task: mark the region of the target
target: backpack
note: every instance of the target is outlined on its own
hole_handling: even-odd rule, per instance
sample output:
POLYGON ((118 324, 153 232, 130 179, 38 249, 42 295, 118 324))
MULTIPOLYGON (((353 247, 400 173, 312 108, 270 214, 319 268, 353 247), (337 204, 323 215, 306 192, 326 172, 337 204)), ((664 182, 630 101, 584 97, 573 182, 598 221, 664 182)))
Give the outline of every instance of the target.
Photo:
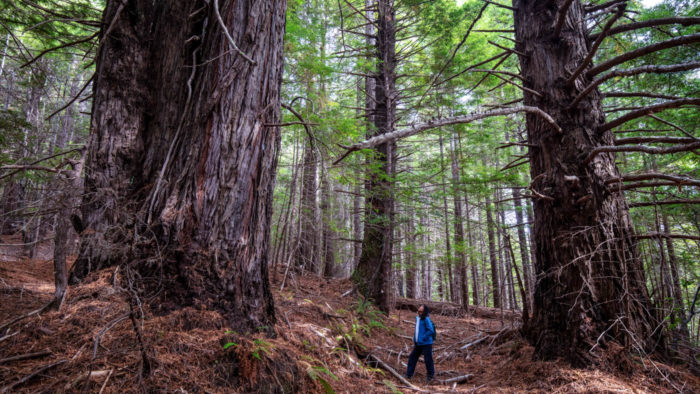
POLYGON ((436 341, 437 333, 437 327, 435 323, 431 321, 433 324, 433 331, 432 335, 433 341, 436 341))

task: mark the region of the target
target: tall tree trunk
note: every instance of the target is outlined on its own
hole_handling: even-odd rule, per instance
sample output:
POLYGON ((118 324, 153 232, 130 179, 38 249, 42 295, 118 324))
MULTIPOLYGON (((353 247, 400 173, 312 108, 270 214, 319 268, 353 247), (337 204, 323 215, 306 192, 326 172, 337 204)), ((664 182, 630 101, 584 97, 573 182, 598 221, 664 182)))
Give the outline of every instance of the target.
POLYGON ((622 194, 609 191, 604 181, 620 176, 612 153, 599 154, 588 164, 582 160, 597 146, 614 144, 612 131, 598 131, 605 118, 601 105, 601 94, 594 90, 573 108, 567 108, 579 92, 590 82, 584 72, 571 87, 566 81, 587 55, 589 44, 586 36, 585 11, 581 1, 556 0, 552 1, 519 0, 514 3, 515 35, 524 85, 540 94, 524 93, 524 105, 536 106, 551 115, 564 132, 560 133, 540 117, 527 114, 528 143, 538 147, 529 149, 529 155, 533 190, 547 197, 534 201, 534 229, 537 277, 532 317, 526 330, 535 347, 536 356, 546 359, 561 357, 576 365, 589 365, 595 361, 593 353, 589 351, 599 338, 613 338, 628 346, 641 346, 646 351, 654 350, 658 340, 641 262, 638 258, 628 211, 622 194), (570 3, 562 30, 557 38, 554 26, 558 9, 565 9, 564 3, 570 3), (640 345, 630 339, 630 333, 640 345))
POLYGON ((526 224, 523 219, 523 207, 521 197, 520 189, 516 187, 511 189, 514 202, 515 213, 516 219, 518 240, 523 270, 523 277, 525 289, 528 299, 528 303, 531 303, 532 286, 531 279, 530 251, 529 244, 525 231, 526 224))
POLYGON ((491 275, 493 306, 495 308, 500 308, 502 305, 500 279, 498 264, 498 256, 496 248, 495 229, 495 225, 492 212, 491 199, 488 195, 485 200, 486 208, 487 232, 488 239, 489 257, 491 275))
POLYGON ((451 154, 451 163, 454 203, 454 221, 455 243, 455 268, 457 272, 456 277, 459 277, 459 284, 456 286, 459 293, 455 300, 459 302, 466 308, 469 304, 468 293, 468 280, 466 270, 467 261, 465 250, 466 246, 465 244, 463 223, 465 219, 462 212, 461 192, 462 193, 460 174, 459 155, 457 145, 456 135, 453 134, 450 142, 451 154))
POLYGON ((404 261, 406 288, 406 298, 416 298, 416 284, 417 272, 415 255, 416 257, 416 244, 414 223, 414 219, 412 215, 407 215, 406 220, 406 228, 404 232, 406 240, 404 249, 405 255, 404 261))
MULTIPOLYGON (((449 224, 450 220, 449 219, 446 186, 446 180, 444 174, 445 170, 443 137, 440 134, 439 139, 441 172, 442 194, 445 233, 445 249, 446 247, 445 264, 448 272, 449 292, 452 301, 457 303, 457 293, 455 293, 455 289, 452 270, 452 259, 449 224)), ((455 211, 455 217, 454 222, 456 227, 458 220, 457 215, 455 211)), ((454 168, 452 168, 453 178, 453 184, 454 182, 454 168)), ((457 202, 455 200, 455 206, 457 206, 457 202)))
POLYGON ((99 267, 127 262, 145 276, 158 277, 162 271, 164 296, 158 306, 165 310, 191 304, 205 304, 222 312, 234 329, 244 332, 274 324, 274 308, 267 275, 268 245, 275 171, 280 140, 279 122, 280 118, 280 89, 283 64, 282 56, 286 1, 218 1, 210 1, 204 10, 199 2, 131 0, 127 2, 107 1, 102 24, 111 28, 110 35, 101 37, 102 43, 97 58, 93 105, 82 214, 84 226, 79 255, 71 276, 73 283, 99 267), (256 63, 251 63, 240 53, 244 53, 256 63), (232 50, 234 41, 241 50, 232 50), (159 260, 159 249, 165 255, 159 260))
POLYGON ((322 171, 321 190, 321 210, 322 214, 323 258, 324 265, 323 274, 327 277, 331 277, 335 275, 335 236, 331 202, 331 195, 330 191, 332 187, 331 184, 332 181, 326 170, 322 171))
POLYGON ((317 273, 320 267, 319 258, 317 253, 318 249, 318 233, 316 225, 317 211, 317 164, 319 157, 316 150, 315 142, 311 136, 307 136, 303 158, 303 173, 302 177, 300 209, 301 232, 299 235, 299 247, 296 252, 295 261, 296 268, 300 270, 308 270, 312 272, 317 273))
MULTIPOLYGON (((378 163, 368 176, 368 193, 366 200, 364 235, 360 260, 353 274, 353 279, 361 293, 366 297, 375 301, 381 310, 387 311, 392 307, 391 303, 393 222, 393 199, 392 182, 394 163, 396 156, 396 142, 389 142, 376 146, 372 160, 378 163)), ((395 11, 391 0, 378 0, 377 5, 376 33, 377 61, 377 74, 375 79, 374 96, 375 108, 372 115, 375 130, 373 136, 391 132, 395 124, 396 107, 395 70, 396 66, 395 45, 395 11)))

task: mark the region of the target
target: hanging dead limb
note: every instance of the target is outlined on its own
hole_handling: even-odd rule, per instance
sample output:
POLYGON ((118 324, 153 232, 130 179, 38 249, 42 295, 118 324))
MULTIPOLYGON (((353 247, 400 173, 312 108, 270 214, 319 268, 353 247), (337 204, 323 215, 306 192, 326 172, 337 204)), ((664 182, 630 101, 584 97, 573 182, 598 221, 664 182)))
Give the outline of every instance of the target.
POLYGON ((226 25, 223 20, 219 11, 218 0, 213 0, 214 10, 215 15, 218 22, 224 32, 227 39, 232 48, 237 52, 247 61, 252 65, 256 65, 256 62, 241 50, 239 48, 236 44, 233 38, 230 34, 226 25))
POLYGON ((614 23, 623 15, 627 5, 626 1, 617 7, 617 11, 608 21, 602 30, 601 33, 592 45, 588 53, 577 69, 572 74, 567 81, 568 84, 572 84, 576 79, 585 69, 593 58, 603 40, 606 36, 607 33, 614 23))
POLYGON ((679 143, 683 144, 696 142, 699 139, 688 137, 670 137, 665 136, 661 137, 635 137, 619 138, 615 139, 615 145, 617 146, 633 144, 648 143, 679 143))
POLYGON ((700 33, 694 33, 696 34, 686 35, 660 42, 634 50, 613 58, 598 65, 590 69, 586 74, 590 78, 595 76, 622 63, 654 52, 678 46, 700 42, 700 33))
POLYGON ((634 146, 602 146, 594 148, 589 154, 584 161, 584 165, 588 163, 597 155, 604 152, 642 152, 652 154, 664 154, 675 153, 700 149, 700 141, 689 144, 680 145, 664 148, 640 145, 634 146))
POLYGON ((660 238, 681 239, 687 239, 691 240, 700 241, 700 236, 693 235, 679 234, 652 232, 653 233, 639 234, 634 236, 635 239, 653 239, 660 238))
POLYGON ((671 100, 666 102, 642 108, 638 110, 629 113, 613 120, 603 125, 599 128, 599 132, 603 132, 621 125, 629 121, 648 115, 668 109, 681 107, 687 105, 692 105, 696 106, 700 105, 700 98, 689 98, 687 99, 671 100))
POLYGON ((434 120, 424 123, 414 124, 409 127, 401 129, 374 137, 362 142, 356 143, 349 146, 340 146, 347 150, 344 154, 333 163, 335 165, 342 161, 346 156, 355 151, 363 149, 368 149, 387 142, 401 139, 432 129, 450 125, 468 123, 478 120, 490 117, 507 115, 522 112, 534 113, 540 116, 553 126, 558 133, 562 133, 561 129, 550 115, 536 107, 528 106, 520 106, 511 108, 495 110, 467 115, 434 120))
POLYGON ((629 206, 630 208, 639 207, 653 206, 660 205, 664 205, 687 204, 700 204, 700 199, 675 199, 671 200, 651 201, 644 202, 640 202, 630 203, 629 206))
POLYGON ((571 5, 574 0, 567 0, 557 11, 555 26, 555 32, 554 37, 558 37, 560 34, 564 24, 566 16, 571 5))
POLYGON ((482 72, 494 74, 502 74, 510 76, 516 78, 520 79, 522 81, 524 80, 523 77, 518 74, 505 71, 501 71, 485 69, 474 69, 471 71, 476 72, 482 72))
MULTIPOLYGON (((638 22, 630 23, 614 27, 606 34, 609 36, 629 31, 640 29, 642 28, 659 26, 671 24, 678 24, 685 26, 700 24, 700 17, 671 17, 667 18, 654 19, 638 22)), ((595 33, 588 36, 592 40, 596 40, 600 33, 595 33)))
POLYGON ((493 71, 492 70, 490 74, 495 76, 500 79, 506 83, 510 84, 524 91, 532 94, 538 97, 542 97, 542 94, 532 89, 523 86, 516 83, 512 81, 513 77, 510 79, 506 79, 506 78, 499 75, 493 71))
MULTIPOLYGON (((700 68, 700 62, 691 62, 691 63, 668 65, 663 66, 649 65, 631 69, 619 70, 614 70, 595 79, 579 93, 569 106, 569 108, 573 108, 586 96, 595 88, 604 82, 612 78, 630 76, 645 73, 657 73, 661 74, 666 73, 685 71, 693 69, 700 68)), ((612 93, 609 97, 626 97, 624 96, 616 96, 612 93)))

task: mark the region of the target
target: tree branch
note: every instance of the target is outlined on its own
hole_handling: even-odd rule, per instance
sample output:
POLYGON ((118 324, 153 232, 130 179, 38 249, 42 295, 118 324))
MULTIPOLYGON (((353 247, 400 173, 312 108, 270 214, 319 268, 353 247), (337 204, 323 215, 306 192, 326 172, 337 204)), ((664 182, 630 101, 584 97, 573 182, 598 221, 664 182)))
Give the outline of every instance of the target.
POLYGON ((600 127, 599 131, 602 132, 616 127, 634 119, 671 108, 677 108, 686 105, 692 105, 696 106, 700 105, 700 98, 689 98, 685 99, 673 100, 658 104, 642 108, 638 110, 630 112, 605 124, 600 127))
POLYGON ((456 124, 462 124, 471 122, 489 117, 507 115, 520 112, 534 113, 540 116, 553 126, 558 133, 562 133, 561 129, 550 115, 536 107, 526 106, 521 106, 512 108, 502 109, 467 115, 434 120, 424 123, 415 124, 409 127, 386 133, 380 135, 358 143, 343 147, 348 151, 332 164, 336 165, 349 154, 357 150, 366 149, 388 142, 404 138, 435 128, 456 124))
POLYGON ((635 137, 619 138, 615 139, 615 145, 617 146, 633 144, 648 143, 681 143, 683 144, 696 142, 698 140, 696 138, 686 137, 670 137, 664 136, 662 137, 635 137))
POLYGON ((594 148, 589 154, 584 161, 584 165, 588 163, 597 155, 604 152, 642 152, 652 154, 665 154, 696 150, 700 148, 700 141, 689 144, 679 145, 666 148, 653 147, 640 145, 634 146, 602 146, 594 148))
POLYGON ((631 76, 643 73, 657 73, 661 74, 666 73, 685 71, 693 69, 700 68, 700 62, 693 62, 689 63, 657 66, 658 65, 648 65, 630 69, 620 70, 614 70, 595 79, 585 88, 581 92, 572 102, 569 107, 570 108, 574 107, 587 95, 595 88, 604 82, 612 78, 617 77, 631 76))
MULTIPOLYGON (((670 17, 668 18, 662 18, 626 24, 615 27, 610 30, 607 35, 609 36, 629 31, 648 27, 652 27, 671 24, 679 24, 685 26, 700 24, 700 17, 670 17)), ((596 40, 600 33, 596 33, 589 36, 591 40, 596 40)))
POLYGON ((687 204, 700 204, 700 199, 674 199, 672 200, 653 201, 630 203, 629 206, 630 208, 639 207, 651 206, 662 205, 687 204))
POLYGON ((608 21, 602 30, 600 35, 593 44, 587 55, 578 67, 567 81, 568 84, 572 84, 576 79, 585 69, 588 65, 597 51, 599 47, 606 35, 608 31, 612 26, 623 14, 626 8, 627 3, 626 2, 619 5, 617 11, 608 21))
POLYGON ((574 0, 567 0, 560 8, 557 12, 556 22, 554 28, 555 30, 554 37, 558 37, 560 34, 564 24, 566 16, 571 5, 574 0))
POLYGON ((687 35, 660 42, 631 51, 604 62, 590 69, 586 75, 590 78, 618 65, 625 62, 654 52, 682 45, 700 42, 700 33, 694 33, 696 34, 687 35))
POLYGON ((239 53, 243 58, 253 65, 256 65, 256 62, 242 51, 236 44, 233 38, 230 34, 227 27, 224 22, 219 11, 218 4, 218 0, 213 0, 214 7, 214 11, 218 22, 225 34, 225 35, 233 49, 239 53))
POLYGON ((683 234, 677 234, 665 233, 654 232, 650 233, 644 234, 639 234, 634 236, 635 239, 647 239, 660 238, 683 239, 688 239, 698 241, 700 241, 700 236, 687 235, 683 234))

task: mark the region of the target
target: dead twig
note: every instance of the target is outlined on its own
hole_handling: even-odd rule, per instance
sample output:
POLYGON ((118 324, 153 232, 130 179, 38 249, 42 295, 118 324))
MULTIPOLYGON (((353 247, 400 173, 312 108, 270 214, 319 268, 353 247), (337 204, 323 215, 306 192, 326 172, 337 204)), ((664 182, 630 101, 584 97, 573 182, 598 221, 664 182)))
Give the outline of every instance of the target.
POLYGON ((26 382, 44 372, 50 369, 67 362, 69 360, 59 360, 59 361, 49 364, 38 369, 22 378, 16 382, 6 386, 0 389, 0 393, 4 393, 8 392, 12 390, 16 387, 26 382))
POLYGON ((0 359, 0 364, 8 363, 8 362, 24 360, 29 359, 38 358, 46 356, 53 354, 53 353, 47 350, 43 351, 24 354, 10 357, 6 358, 0 359))

